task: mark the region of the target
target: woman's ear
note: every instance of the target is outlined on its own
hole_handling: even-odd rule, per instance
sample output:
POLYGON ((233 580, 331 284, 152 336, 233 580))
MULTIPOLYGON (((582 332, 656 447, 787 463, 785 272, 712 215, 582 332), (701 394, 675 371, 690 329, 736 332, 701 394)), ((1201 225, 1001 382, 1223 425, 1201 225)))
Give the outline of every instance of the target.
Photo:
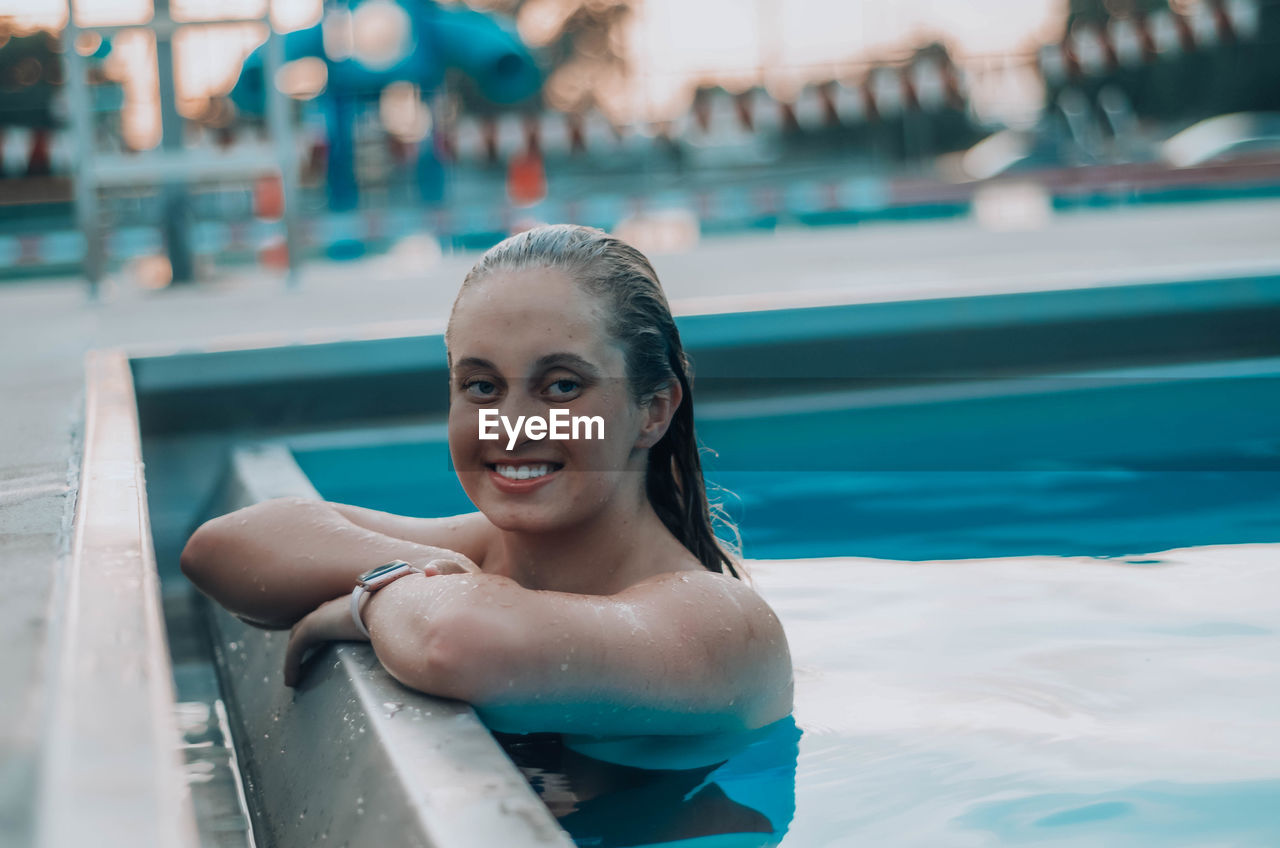
POLYGON ((634 447, 641 449, 651 448, 659 442, 667 431, 673 418, 683 399, 683 390, 678 380, 674 377, 665 387, 654 394, 642 411, 643 416, 641 429, 634 447))

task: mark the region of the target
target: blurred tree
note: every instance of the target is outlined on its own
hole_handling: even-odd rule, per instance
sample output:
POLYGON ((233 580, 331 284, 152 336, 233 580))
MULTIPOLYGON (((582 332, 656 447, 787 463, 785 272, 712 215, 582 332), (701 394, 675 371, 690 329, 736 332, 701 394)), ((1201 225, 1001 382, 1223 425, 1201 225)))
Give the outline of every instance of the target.
MULTIPOLYGON (((636 0, 472 0, 469 4, 475 8, 502 13, 515 19, 522 39, 537 52, 545 70, 546 82, 541 92, 519 105, 545 107, 568 112, 581 112, 594 105, 607 109, 625 93, 630 68, 625 42, 626 28, 636 0)), ((473 81, 458 73, 451 73, 448 86, 458 97, 461 110, 470 114, 491 115, 510 107, 485 98, 473 81)))

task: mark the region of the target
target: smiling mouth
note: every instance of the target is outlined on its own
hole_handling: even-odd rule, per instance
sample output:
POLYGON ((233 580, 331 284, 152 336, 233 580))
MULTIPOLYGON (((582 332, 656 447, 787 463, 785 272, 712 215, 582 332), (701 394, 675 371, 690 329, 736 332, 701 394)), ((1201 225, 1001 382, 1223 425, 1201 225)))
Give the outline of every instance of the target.
POLYGON ((508 463, 486 463, 486 468, 509 480, 527 480, 543 477, 564 467, 562 463, 548 462, 508 463))

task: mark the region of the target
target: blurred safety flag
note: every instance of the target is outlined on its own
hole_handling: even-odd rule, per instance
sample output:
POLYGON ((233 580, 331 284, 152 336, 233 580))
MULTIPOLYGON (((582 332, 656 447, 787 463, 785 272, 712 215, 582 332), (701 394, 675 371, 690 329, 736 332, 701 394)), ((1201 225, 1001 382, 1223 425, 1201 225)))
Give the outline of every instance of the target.
POLYGON ((527 150, 512 157, 509 161, 507 173, 507 193, 512 204, 518 206, 526 206, 535 204, 545 198, 547 193, 547 182, 545 168, 541 154, 535 150, 527 150))

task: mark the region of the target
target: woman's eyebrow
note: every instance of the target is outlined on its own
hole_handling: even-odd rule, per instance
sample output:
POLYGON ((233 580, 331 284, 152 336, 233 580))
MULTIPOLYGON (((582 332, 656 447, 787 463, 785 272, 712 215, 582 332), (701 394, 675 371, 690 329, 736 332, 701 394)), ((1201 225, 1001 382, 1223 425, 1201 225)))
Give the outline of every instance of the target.
POLYGON ((469 369, 474 368, 496 370, 496 367, 490 362, 484 359, 476 357, 466 357, 459 360, 454 366, 456 370, 469 369))
POLYGON ((600 373, 598 369, 588 361, 580 356, 569 352, 556 352, 539 357, 535 362, 532 370, 535 375, 553 367, 566 366, 583 373, 587 376, 597 377, 600 373))

